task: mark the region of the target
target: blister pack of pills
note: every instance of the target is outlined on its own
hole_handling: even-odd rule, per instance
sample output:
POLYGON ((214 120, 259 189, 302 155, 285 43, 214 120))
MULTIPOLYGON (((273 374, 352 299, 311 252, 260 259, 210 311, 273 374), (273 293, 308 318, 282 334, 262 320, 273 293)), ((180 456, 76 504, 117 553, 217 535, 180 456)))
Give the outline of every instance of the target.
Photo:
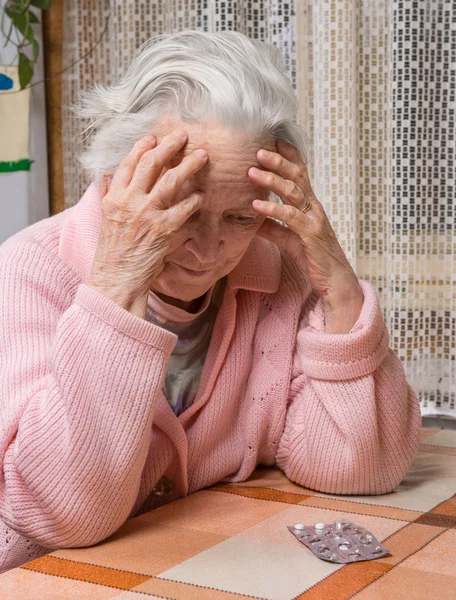
POLYGON ((350 563, 360 561, 374 560, 390 553, 384 548, 371 532, 360 526, 348 520, 340 520, 330 524, 318 523, 313 526, 306 526, 300 523, 288 527, 289 531, 301 542, 305 545, 320 559, 337 563, 350 563))

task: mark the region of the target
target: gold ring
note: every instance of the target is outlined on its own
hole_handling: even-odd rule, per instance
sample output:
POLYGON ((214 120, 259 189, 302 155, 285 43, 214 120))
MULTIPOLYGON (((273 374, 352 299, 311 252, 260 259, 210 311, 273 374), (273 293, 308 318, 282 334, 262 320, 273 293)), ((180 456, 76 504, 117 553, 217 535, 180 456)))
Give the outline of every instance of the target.
POLYGON ((307 213, 312 207, 312 203, 310 202, 308 202, 306 206, 303 209, 302 208, 300 212, 303 214, 307 213))

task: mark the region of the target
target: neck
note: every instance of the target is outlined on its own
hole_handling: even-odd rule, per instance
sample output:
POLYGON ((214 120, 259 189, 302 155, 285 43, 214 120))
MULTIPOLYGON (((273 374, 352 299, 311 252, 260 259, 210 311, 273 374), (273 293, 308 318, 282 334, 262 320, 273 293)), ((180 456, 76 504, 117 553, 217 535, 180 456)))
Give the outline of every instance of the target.
POLYGON ((205 294, 199 298, 189 301, 183 301, 176 298, 171 297, 161 293, 153 291, 157 296, 166 303, 186 311, 190 313, 197 313, 205 298, 205 294))

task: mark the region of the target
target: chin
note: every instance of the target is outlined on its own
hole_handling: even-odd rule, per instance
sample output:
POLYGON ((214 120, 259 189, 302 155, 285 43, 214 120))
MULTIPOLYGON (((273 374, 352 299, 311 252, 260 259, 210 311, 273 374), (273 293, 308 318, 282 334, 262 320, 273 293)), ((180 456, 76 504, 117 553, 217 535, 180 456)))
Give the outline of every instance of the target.
POLYGON ((211 279, 207 281, 195 282, 190 282, 173 278, 171 279, 162 273, 157 280, 153 282, 153 290, 160 293, 183 302, 189 302, 202 296, 218 281, 211 279))

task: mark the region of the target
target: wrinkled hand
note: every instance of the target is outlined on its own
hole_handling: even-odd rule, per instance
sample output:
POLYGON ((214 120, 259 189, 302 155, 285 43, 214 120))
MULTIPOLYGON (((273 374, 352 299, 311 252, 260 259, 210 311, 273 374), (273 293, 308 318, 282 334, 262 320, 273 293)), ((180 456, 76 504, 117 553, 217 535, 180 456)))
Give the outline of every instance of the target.
POLYGON ((282 221, 287 227, 281 225, 271 219, 266 219, 258 232, 260 236, 274 242, 288 253, 302 271, 306 273, 313 288, 320 296, 325 307, 326 331, 333 333, 347 333, 357 320, 363 303, 363 295, 359 282, 338 241, 322 205, 315 196, 310 183, 307 167, 294 147, 283 142, 277 142, 277 152, 272 152, 262 149, 258 151, 257 156, 259 163, 268 170, 264 171, 253 167, 249 169, 249 176, 254 183, 270 190, 281 198, 283 205, 265 201, 255 200, 252 205, 260 214, 282 221), (310 202, 311 208, 306 213, 301 212, 310 202))
POLYGON ((165 168, 187 142, 187 134, 183 131, 166 136, 157 146, 154 136, 146 137, 137 142, 131 151, 119 165, 101 202, 102 220, 99 240, 91 273, 88 284, 134 314, 144 318, 151 281, 155 279, 164 268, 164 258, 168 252, 173 235, 192 214, 200 207, 202 199, 200 194, 194 193, 174 204, 174 198, 188 179, 207 163, 207 151, 199 149, 186 156, 178 165, 163 172, 165 168))

